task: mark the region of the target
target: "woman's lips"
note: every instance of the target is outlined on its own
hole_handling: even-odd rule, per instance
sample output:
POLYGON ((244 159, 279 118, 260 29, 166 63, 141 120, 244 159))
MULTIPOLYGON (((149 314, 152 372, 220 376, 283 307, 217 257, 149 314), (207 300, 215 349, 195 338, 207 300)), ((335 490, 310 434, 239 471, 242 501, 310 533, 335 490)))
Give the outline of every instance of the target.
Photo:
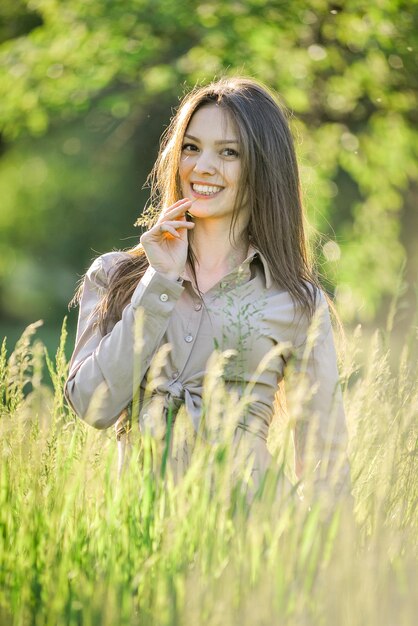
POLYGON ((213 193, 208 194, 206 193, 200 193, 193 188, 193 185, 190 185, 191 190, 191 194, 196 198, 203 199, 208 200, 206 199, 211 199, 217 197, 223 190, 224 189, 220 189, 220 190, 213 193))

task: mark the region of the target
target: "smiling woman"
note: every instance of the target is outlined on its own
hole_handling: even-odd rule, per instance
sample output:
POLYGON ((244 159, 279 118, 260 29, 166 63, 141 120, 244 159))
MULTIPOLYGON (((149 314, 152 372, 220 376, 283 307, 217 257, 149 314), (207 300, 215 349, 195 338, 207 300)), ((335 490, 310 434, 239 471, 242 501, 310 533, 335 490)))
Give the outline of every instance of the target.
POLYGON ((297 161, 285 110, 275 93, 251 78, 227 78, 193 90, 184 98, 162 141, 159 156, 151 174, 151 202, 159 211, 149 219, 139 245, 126 251, 109 252, 93 261, 73 301, 80 304, 76 343, 65 388, 66 398, 78 415, 97 429, 114 425, 122 445, 132 425, 159 438, 166 436, 166 417, 183 407, 197 437, 204 437, 202 415, 205 411, 203 381, 215 350, 233 356, 222 378, 227 390, 239 398, 251 387, 251 402, 246 404, 235 430, 234 441, 253 465, 252 478, 254 489, 261 485, 265 471, 275 465, 266 444, 276 399, 283 402, 283 382, 286 389, 286 403, 294 424, 295 470, 300 479, 310 477, 317 488, 337 494, 349 491, 350 481, 346 453, 347 433, 327 297, 321 288, 307 255, 297 161), (147 393, 153 359, 161 347, 167 355, 157 380, 152 381, 152 394, 147 393), (135 335, 137 319, 141 319, 140 354, 135 350, 139 338, 135 335), (314 341, 308 333, 311 321, 315 321, 314 341), (295 380, 304 393, 295 393, 295 380))
MULTIPOLYGON (((237 148, 239 144, 238 131, 228 112, 214 103, 201 108, 195 113, 188 126, 184 137, 185 141, 183 146, 179 169, 182 194, 196 199, 189 213, 196 218, 206 218, 206 220, 223 217, 227 220, 226 226, 229 230, 230 217, 233 213, 238 192, 241 181, 241 161, 237 148)), ((249 215, 247 210, 245 214, 247 223, 242 225, 241 231, 247 226, 249 215)), ((245 206, 241 206, 239 213, 242 222, 245 206)))

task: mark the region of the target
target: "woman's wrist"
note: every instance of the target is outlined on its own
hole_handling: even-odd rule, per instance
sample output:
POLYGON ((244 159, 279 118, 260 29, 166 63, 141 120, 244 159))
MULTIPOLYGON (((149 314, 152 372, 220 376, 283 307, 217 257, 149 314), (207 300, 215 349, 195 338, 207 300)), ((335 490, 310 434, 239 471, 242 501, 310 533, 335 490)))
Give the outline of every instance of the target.
POLYGON ((151 266, 154 270, 169 280, 173 281, 174 282, 181 282, 181 278, 179 272, 167 272, 163 271, 151 266))
POLYGON ((174 282, 182 282, 182 279, 179 274, 167 275, 169 274, 164 274, 165 278, 166 278, 173 281, 174 282))

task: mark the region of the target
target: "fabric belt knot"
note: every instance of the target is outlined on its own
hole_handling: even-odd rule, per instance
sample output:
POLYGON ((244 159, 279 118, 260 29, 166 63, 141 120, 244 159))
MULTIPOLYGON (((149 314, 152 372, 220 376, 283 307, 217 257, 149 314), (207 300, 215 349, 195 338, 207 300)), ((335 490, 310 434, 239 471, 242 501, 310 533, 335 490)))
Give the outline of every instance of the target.
POLYGON ((164 404, 164 412, 165 420, 168 420, 169 411, 172 411, 172 423, 174 424, 176 415, 182 405, 185 401, 185 389, 183 385, 180 381, 169 381, 159 384, 155 391, 155 394, 163 398, 164 404))
POLYGON ((166 392, 173 398, 176 399, 180 399, 184 400, 185 392, 184 386, 183 386, 181 382, 177 380, 178 381, 173 381, 168 384, 166 392))
POLYGON ((184 384, 178 380, 164 380, 159 383, 154 390, 152 396, 143 403, 139 420, 139 427, 142 432, 145 428, 160 431, 162 426, 160 422, 162 416, 165 423, 167 423, 168 417, 168 411, 172 410, 172 424, 174 424, 176 416, 182 405, 185 405, 186 412, 196 432, 198 431, 201 415, 201 400, 202 390, 201 386, 195 384, 194 381, 189 384, 184 384), (152 409, 153 402, 156 402, 155 413, 152 409))

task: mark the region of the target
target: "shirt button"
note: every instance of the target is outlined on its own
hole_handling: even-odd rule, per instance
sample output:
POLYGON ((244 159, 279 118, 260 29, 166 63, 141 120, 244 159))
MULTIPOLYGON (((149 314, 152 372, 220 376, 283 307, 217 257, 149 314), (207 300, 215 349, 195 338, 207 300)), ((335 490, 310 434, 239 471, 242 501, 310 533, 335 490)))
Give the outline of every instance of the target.
POLYGON ((179 375, 179 371, 174 371, 172 376, 173 378, 177 378, 179 375))
POLYGON ((168 295, 166 293, 162 293, 160 296, 160 300, 163 302, 166 302, 168 299, 168 295))
POLYGON ((191 343, 193 341, 193 337, 192 335, 188 335, 185 337, 185 341, 188 343, 191 343))
POLYGON ((200 303, 195 303, 194 307, 195 311, 200 311, 202 308, 202 304, 200 303))

